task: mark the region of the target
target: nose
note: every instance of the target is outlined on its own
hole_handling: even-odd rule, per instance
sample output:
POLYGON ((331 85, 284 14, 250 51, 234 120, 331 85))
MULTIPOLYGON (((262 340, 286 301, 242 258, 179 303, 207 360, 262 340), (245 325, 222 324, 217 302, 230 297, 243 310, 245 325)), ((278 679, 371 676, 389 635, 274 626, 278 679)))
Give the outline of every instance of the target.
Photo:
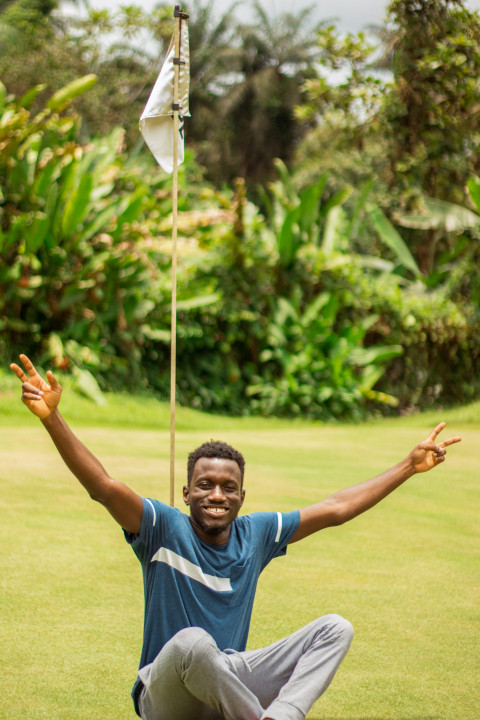
POLYGON ((222 487, 220 484, 216 484, 212 489, 209 495, 209 499, 214 501, 215 502, 224 502, 226 498, 222 487))

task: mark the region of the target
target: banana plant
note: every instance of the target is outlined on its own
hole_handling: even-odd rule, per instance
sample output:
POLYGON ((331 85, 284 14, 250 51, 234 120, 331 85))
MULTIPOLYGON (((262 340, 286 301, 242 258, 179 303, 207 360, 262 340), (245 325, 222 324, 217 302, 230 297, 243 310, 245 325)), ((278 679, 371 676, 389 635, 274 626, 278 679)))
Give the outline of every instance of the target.
MULTIPOLYGON (((422 195, 421 202, 421 211, 416 213, 400 214, 396 218, 399 224, 405 227, 423 230, 438 230, 447 233, 459 233, 467 229, 480 229, 480 216, 465 207, 449 202, 428 197, 422 195)), ((480 202, 480 183, 474 179, 470 179, 468 186, 470 195, 474 201, 480 202)))
MULTIPOLYGON (((480 227, 480 215, 465 207, 456 204, 422 195, 419 205, 419 209, 416 213, 398 214, 395 219, 400 226, 428 232, 430 236, 431 251, 434 261, 429 272, 424 274, 422 280, 428 288, 432 288, 449 283, 451 276, 457 274, 456 270, 461 262, 471 250, 469 246, 472 239, 479 237, 480 227), (445 241, 441 250, 435 251, 441 239, 445 241)), ((473 177, 467 184, 470 197, 480 212, 480 183, 473 177)))
MULTIPOLYGON (((149 316, 163 305, 168 315, 168 296, 161 271, 169 262, 161 252, 144 248, 133 239, 143 231, 131 231, 144 217, 151 195, 147 184, 142 179, 123 179, 125 172, 118 160, 118 150, 122 143, 123 131, 119 129, 82 147, 76 140, 76 119, 67 115, 59 115, 73 98, 90 87, 96 78, 88 76, 72 83, 55 94, 41 111, 32 117, 28 109, 41 88, 35 88, 19 101, 7 96, 0 85, 0 178, 0 304, 5 335, 22 344, 22 336, 43 344, 47 351, 49 333, 60 333, 68 348, 68 339, 82 347, 97 344, 111 360, 122 353, 129 355, 143 326, 149 326, 149 316)), ((80 372, 82 363, 88 367, 85 357, 77 354, 76 373, 80 372)), ((93 385, 86 375, 81 375, 83 385, 93 385)))
POLYGON ((322 175, 316 183, 296 194, 291 176, 282 161, 275 161, 280 178, 278 182, 272 184, 270 190, 270 200, 266 194, 264 199, 267 209, 267 215, 275 235, 280 266, 286 269, 293 267, 300 248, 308 244, 318 247, 329 261, 342 262, 338 255, 342 253, 344 262, 353 262, 383 272, 393 272, 397 266, 409 271, 417 280, 421 274, 417 264, 407 245, 393 225, 378 206, 369 199, 373 186, 373 181, 367 181, 356 195, 353 188, 349 186, 328 197, 324 197, 328 179, 326 174, 322 175), (362 216, 367 218, 380 241, 386 246, 394 258, 394 262, 353 251, 353 243, 362 229, 362 216))
POLYGON ((325 419, 342 416, 355 416, 367 400, 394 406, 398 402, 393 396, 375 391, 374 387, 384 374, 388 361, 404 353, 400 345, 391 345, 362 347, 366 334, 378 318, 373 315, 354 325, 347 322, 337 323, 339 310, 339 299, 327 292, 322 292, 301 312, 298 297, 292 301, 281 297, 276 300, 266 339, 266 346, 260 354, 260 367, 258 379, 250 384, 246 392, 251 398, 254 409, 266 413, 287 414, 302 414, 325 419))
MULTIPOLYGON (((83 146, 77 140, 76 118, 63 114, 71 99, 90 87, 95 78, 89 76, 73 83, 56 93, 39 113, 31 117, 29 107, 42 88, 38 86, 18 101, 8 96, 0 84, 0 327, 3 332, 2 342, 9 342, 9 351, 15 346, 34 345, 41 358, 59 362, 69 369, 80 389, 98 402, 101 395, 93 377, 109 373, 109 381, 133 383, 142 378, 141 355, 151 352, 156 358, 170 340, 170 258, 157 239, 157 229, 169 216, 171 209, 167 178, 157 173, 144 175, 119 152, 123 142, 123 130, 118 129, 83 146)), ((182 286, 178 302, 180 331, 185 318, 194 311, 218 302, 218 295, 209 288, 198 289, 195 283, 182 286)))

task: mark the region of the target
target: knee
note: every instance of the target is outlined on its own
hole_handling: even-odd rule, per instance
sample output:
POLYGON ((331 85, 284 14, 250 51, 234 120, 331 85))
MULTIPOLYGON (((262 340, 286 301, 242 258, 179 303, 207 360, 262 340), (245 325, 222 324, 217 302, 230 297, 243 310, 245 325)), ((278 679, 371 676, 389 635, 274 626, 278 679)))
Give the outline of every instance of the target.
POLYGON ((188 627, 179 631, 173 636, 169 642, 169 644, 175 651, 181 655, 184 655, 192 652, 193 650, 211 647, 212 645, 216 647, 215 642, 208 632, 199 627, 188 627))
POLYGON ((198 662, 210 661, 220 652, 214 640, 210 634, 202 628, 196 627, 190 627, 183 629, 176 633, 169 642, 175 661, 182 669, 194 665, 198 662))
POLYGON ((336 639, 348 648, 352 642, 354 633, 353 626, 348 620, 337 614, 329 614, 319 619, 323 629, 329 633, 331 637, 336 639))

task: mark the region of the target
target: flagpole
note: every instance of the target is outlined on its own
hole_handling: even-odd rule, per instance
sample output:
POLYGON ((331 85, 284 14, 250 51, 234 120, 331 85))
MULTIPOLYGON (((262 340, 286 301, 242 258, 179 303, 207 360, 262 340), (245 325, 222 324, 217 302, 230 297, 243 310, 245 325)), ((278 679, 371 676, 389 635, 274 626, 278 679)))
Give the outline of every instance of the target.
POLYGON ((177 235, 178 213, 178 166, 183 162, 184 154, 183 121, 189 114, 189 58, 188 15, 175 6, 174 13, 174 33, 167 52, 167 56, 140 119, 140 129, 147 144, 157 161, 167 173, 173 173, 172 192, 172 266, 171 319, 170 440, 170 505, 174 507, 175 455, 176 354, 177 316, 177 235))
POLYGON ((174 507, 175 459, 175 422, 176 386, 176 330, 177 260, 177 236, 178 214, 178 165, 179 99, 180 24, 181 19, 179 6, 175 6, 174 13, 174 75, 173 98, 173 173, 172 196, 172 248, 171 281, 172 288, 171 295, 171 335, 170 400, 170 506, 174 507))

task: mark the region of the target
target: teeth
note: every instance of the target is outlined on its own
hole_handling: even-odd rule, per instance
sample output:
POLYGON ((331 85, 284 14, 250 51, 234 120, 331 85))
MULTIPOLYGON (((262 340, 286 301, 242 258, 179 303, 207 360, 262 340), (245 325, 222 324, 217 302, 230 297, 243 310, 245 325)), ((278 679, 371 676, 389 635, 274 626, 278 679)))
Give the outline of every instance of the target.
POLYGON ((227 511, 226 510, 225 508, 210 507, 212 508, 207 508, 208 510, 217 514, 222 514, 227 511))

